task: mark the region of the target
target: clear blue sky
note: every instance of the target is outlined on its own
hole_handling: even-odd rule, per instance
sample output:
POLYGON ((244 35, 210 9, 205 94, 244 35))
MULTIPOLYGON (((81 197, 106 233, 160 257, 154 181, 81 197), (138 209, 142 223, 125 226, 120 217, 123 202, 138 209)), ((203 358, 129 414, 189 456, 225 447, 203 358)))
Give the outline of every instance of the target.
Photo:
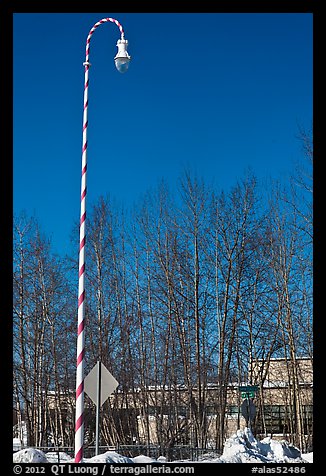
POLYGON ((115 45, 120 36, 119 28, 112 23, 103 24, 94 33, 91 40, 90 61, 87 198, 87 211, 100 195, 108 195, 128 209, 148 188, 154 188, 163 177, 173 190, 186 165, 218 190, 227 189, 243 176, 248 166, 259 177, 284 178, 302 156, 298 128, 310 129, 312 124, 312 57, 313 15, 308 13, 119 13, 105 12, 100 13, 14 13, 13 59, 14 73, 14 215, 24 210, 38 219, 42 229, 52 240, 54 252, 65 253, 70 246, 69 240, 74 224, 79 221, 82 133, 85 45, 88 32, 101 18, 114 17, 123 25, 132 59, 128 73, 122 75, 116 71, 113 59, 117 50, 115 45))

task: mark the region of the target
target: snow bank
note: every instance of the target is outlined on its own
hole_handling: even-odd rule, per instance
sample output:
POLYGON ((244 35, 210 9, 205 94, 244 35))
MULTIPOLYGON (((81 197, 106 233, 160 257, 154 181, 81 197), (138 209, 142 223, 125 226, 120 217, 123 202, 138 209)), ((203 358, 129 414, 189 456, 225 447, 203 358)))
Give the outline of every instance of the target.
POLYGON ((237 433, 226 441, 221 459, 222 462, 231 463, 281 463, 306 462, 301 456, 300 450, 292 445, 285 441, 277 441, 267 437, 260 441, 256 440, 248 427, 243 430, 238 430, 237 433))
POLYGON ((159 458, 156 460, 150 457, 144 455, 140 455, 133 458, 132 459, 133 462, 136 463, 149 463, 160 461, 159 458))
MULTIPOLYGON (((216 463, 306 463, 312 463, 313 459, 313 453, 311 453, 302 456, 300 450, 284 440, 280 441, 267 437, 260 441, 256 440, 249 428, 243 430, 239 430, 232 436, 226 440, 222 455, 218 457, 212 455, 208 455, 199 462, 216 463)), ((140 455, 133 458, 123 456, 116 452, 112 451, 108 451, 104 453, 90 458, 84 458, 84 463, 126 463, 130 464, 162 462, 166 462, 166 458, 161 456, 156 460, 144 455, 140 455)), ((58 462, 58 453, 54 452, 46 454, 39 450, 32 448, 27 448, 13 454, 13 461, 16 463, 35 463, 58 462)), ((60 462, 66 463, 75 461, 70 456, 64 453, 59 452, 60 462)), ((189 460, 177 460, 176 462, 189 462, 189 460)))
POLYGON ((40 450, 32 448, 27 448, 22 450, 21 450, 13 454, 13 462, 16 463, 46 463, 49 461, 48 460, 45 454, 40 450))
POLYGON ((313 463, 313 452, 308 453, 302 454, 302 457, 304 461, 309 463, 313 463))
POLYGON ((104 453, 87 459, 85 457, 85 462, 94 463, 133 463, 132 459, 128 457, 120 455, 120 454, 113 451, 108 451, 104 453))
MULTIPOLYGON (((13 455, 13 463, 20 463, 74 463, 74 458, 63 452, 55 452, 53 451, 45 453, 39 450, 32 448, 26 448, 26 449, 18 451, 13 455)), ((130 458, 113 451, 107 451, 105 453, 88 458, 84 458, 84 463, 129 463, 127 464, 139 463, 166 462, 166 458, 162 456, 156 460, 152 458, 142 455, 137 456, 134 458, 130 458)))

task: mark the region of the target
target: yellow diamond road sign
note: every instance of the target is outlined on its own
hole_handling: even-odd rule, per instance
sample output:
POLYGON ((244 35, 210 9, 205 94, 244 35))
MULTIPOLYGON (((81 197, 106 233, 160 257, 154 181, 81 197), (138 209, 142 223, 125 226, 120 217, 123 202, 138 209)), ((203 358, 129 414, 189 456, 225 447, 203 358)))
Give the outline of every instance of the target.
POLYGON ((101 377, 100 386, 101 391, 100 396, 100 405, 101 407, 111 393, 113 393, 119 384, 116 380, 102 363, 98 362, 97 363, 85 378, 84 381, 84 389, 85 391, 95 404, 97 404, 97 392, 98 387, 97 383, 99 372, 101 377), (101 365, 100 369, 97 367, 101 365))

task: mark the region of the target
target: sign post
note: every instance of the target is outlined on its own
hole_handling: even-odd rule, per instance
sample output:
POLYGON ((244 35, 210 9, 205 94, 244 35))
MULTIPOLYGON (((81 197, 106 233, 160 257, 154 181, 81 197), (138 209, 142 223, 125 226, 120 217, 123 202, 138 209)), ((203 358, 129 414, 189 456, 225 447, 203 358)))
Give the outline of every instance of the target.
POLYGON ((101 364, 99 360, 97 363, 97 383, 96 414, 96 435, 95 442, 96 440, 95 450, 95 454, 98 455, 99 453, 99 436, 100 416, 100 411, 101 403, 100 405, 101 397, 101 364))
POLYGON ((98 455, 99 453, 99 438, 100 416, 100 409, 103 404, 107 399, 112 392, 116 389, 119 384, 116 380, 110 373, 104 365, 98 360, 97 363, 85 378, 84 381, 84 390, 96 405, 96 439, 95 454, 98 455))
POLYGON ((255 418, 256 414, 256 409, 255 405, 252 400, 253 399, 247 398, 242 402, 241 407, 241 412, 243 417, 245 418, 247 426, 251 429, 251 423, 254 418, 255 418))
POLYGON ((245 386, 239 386, 239 390, 243 399, 244 399, 241 405, 241 411, 242 415, 245 419, 250 430, 251 428, 251 421, 255 418, 256 412, 256 408, 254 403, 252 400, 255 396, 256 392, 258 392, 259 388, 257 385, 249 385, 245 386))

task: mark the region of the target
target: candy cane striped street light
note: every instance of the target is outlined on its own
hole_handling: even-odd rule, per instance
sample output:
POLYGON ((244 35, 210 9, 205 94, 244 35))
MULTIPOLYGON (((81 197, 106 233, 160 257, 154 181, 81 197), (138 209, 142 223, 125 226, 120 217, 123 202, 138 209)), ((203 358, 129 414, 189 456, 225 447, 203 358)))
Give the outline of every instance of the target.
POLYGON ((121 37, 117 42, 118 52, 114 59, 116 67, 120 73, 124 73, 128 68, 130 57, 127 51, 128 42, 124 37, 124 32, 121 24, 113 18, 104 18, 96 23, 89 32, 86 43, 86 58, 83 64, 85 68, 84 93, 82 156, 81 191, 80 230, 79 261, 78 309, 78 326, 77 349, 76 388, 75 438, 75 463, 83 462, 84 419, 84 365, 85 343, 84 327, 85 307, 85 237, 86 201, 86 181, 87 159, 87 139, 88 117, 88 100, 89 72, 90 64, 89 60, 90 46, 90 41, 95 30, 102 24, 108 22, 115 23, 119 28, 121 37))

